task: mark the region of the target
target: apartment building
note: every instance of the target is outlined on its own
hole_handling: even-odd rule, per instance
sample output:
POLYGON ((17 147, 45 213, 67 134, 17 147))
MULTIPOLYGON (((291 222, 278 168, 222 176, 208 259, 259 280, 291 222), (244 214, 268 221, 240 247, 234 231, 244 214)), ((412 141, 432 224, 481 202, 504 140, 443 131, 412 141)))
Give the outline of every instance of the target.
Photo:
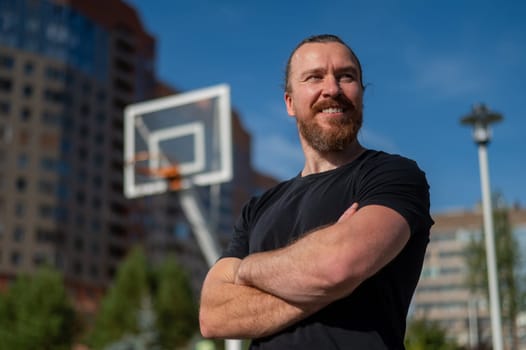
MULTIPOLYGON (((433 227, 421 277, 413 299, 411 317, 426 319, 439 322, 459 344, 473 348, 482 341, 491 345, 491 331, 488 302, 483 295, 473 295, 466 284, 467 270, 465 259, 465 250, 468 243, 473 239, 483 239, 483 220, 481 210, 469 212, 454 212, 434 215, 435 224, 433 227)), ((519 245, 523 258, 526 253, 526 209, 518 207, 510 209, 509 218, 513 229, 513 233, 519 245)), ((516 321, 519 328, 519 338, 521 338, 522 349, 526 348, 526 325, 523 313, 516 321)), ((526 264, 522 265, 522 277, 526 272, 526 264)), ((505 343, 509 344, 509 338, 504 331, 505 343)))
MULTIPOLYGON (((198 269, 202 277, 206 267, 179 207, 175 193, 132 200, 123 197, 123 108, 128 104, 178 92, 157 79, 155 70, 156 40, 143 26, 136 11, 121 0, 0 0, 0 287, 20 273, 31 273, 45 263, 62 270, 67 283, 85 308, 90 308, 111 281, 120 262, 132 245, 142 244, 151 249, 153 255, 160 256, 157 247, 162 246, 164 255, 170 252, 180 253, 189 269, 198 269)), ((250 136, 242 126, 238 114, 233 113, 234 181, 221 186, 219 206, 206 201, 208 189, 201 189, 208 209, 219 211, 217 229, 226 237, 241 204, 253 193, 257 192, 263 176, 251 168, 250 136)))

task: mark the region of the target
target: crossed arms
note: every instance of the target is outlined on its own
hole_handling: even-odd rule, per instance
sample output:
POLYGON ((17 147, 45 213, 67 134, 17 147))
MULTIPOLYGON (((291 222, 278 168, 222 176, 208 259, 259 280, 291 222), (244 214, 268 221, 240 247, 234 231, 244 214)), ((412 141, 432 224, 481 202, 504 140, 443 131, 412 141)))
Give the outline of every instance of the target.
POLYGON ((200 307, 200 324, 202 336, 212 338, 256 338, 271 335, 311 315, 332 302, 348 295, 365 280, 374 274, 398 255, 408 241, 410 234, 409 226, 404 218, 394 210, 383 206, 373 205, 366 206, 357 211, 357 205, 353 204, 340 218, 336 223, 312 232, 292 244, 277 250, 252 254, 243 259, 231 258, 222 258, 210 270, 203 284, 200 307))

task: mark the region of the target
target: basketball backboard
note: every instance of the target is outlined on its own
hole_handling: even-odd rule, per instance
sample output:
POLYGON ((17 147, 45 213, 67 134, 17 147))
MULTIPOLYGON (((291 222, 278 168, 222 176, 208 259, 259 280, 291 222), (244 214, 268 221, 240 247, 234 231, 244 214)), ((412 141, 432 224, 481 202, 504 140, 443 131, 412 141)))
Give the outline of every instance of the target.
POLYGON ((124 143, 124 190, 127 197, 132 198, 192 187, 210 185, 228 181, 232 179, 232 149, 230 91, 229 86, 224 84, 129 105, 125 108, 124 143))

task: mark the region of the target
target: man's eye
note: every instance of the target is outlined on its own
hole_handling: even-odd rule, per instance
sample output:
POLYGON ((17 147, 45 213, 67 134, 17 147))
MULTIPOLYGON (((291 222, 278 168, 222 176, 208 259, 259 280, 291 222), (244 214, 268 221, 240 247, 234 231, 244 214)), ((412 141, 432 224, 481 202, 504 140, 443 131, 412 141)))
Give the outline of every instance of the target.
POLYGON ((351 82, 355 80, 355 78, 353 74, 344 74, 340 77, 340 81, 347 82, 351 82))
POLYGON ((318 81, 322 79, 322 77, 318 75, 311 75, 307 77, 306 81, 318 81))

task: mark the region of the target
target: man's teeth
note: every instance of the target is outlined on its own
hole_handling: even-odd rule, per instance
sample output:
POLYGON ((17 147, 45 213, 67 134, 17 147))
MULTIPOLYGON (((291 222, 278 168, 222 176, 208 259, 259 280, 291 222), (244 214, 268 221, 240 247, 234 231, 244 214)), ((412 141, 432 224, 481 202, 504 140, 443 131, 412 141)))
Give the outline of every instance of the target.
POLYGON ((332 107, 330 108, 326 108, 321 111, 324 113, 339 113, 343 112, 343 109, 342 108, 338 108, 332 107))

